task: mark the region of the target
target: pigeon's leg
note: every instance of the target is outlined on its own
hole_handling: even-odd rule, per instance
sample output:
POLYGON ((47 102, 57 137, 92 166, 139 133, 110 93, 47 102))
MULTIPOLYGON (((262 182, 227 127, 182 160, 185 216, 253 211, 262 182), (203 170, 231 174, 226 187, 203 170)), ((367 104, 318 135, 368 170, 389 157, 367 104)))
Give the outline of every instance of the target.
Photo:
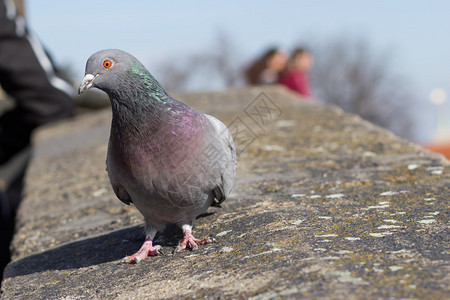
POLYGON ((162 246, 156 245, 155 246, 152 244, 152 240, 153 239, 148 236, 147 236, 143 244, 139 250, 134 254, 130 256, 125 257, 122 262, 129 263, 137 263, 142 260, 148 256, 154 256, 162 254, 161 247, 162 246))
POLYGON ((183 225, 182 228, 184 235, 184 239, 180 241, 174 252, 178 252, 184 249, 189 246, 192 250, 196 250, 198 248, 198 244, 199 245, 205 244, 212 241, 208 238, 200 239, 196 239, 192 234, 192 226, 190 225, 183 225))

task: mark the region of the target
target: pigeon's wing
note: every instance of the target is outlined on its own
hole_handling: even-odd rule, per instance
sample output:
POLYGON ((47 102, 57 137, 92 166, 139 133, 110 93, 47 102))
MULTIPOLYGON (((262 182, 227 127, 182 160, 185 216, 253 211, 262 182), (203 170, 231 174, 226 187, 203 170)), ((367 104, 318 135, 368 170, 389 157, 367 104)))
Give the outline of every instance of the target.
POLYGON ((107 169, 109 179, 114 192, 118 199, 122 201, 124 204, 129 205, 133 202, 129 194, 125 188, 120 182, 118 173, 119 173, 115 167, 114 162, 111 158, 111 142, 109 142, 107 155, 106 166, 106 171, 107 169))
POLYGON ((132 201, 131 197, 123 186, 119 185, 112 184, 113 189, 118 199, 120 200, 127 205, 131 205, 130 204, 132 201))
POLYGON ((233 185, 236 172, 236 152, 235 147, 232 136, 230 132, 226 126, 219 120, 212 116, 206 115, 208 119, 213 126, 217 135, 219 136, 221 143, 220 147, 222 148, 224 155, 223 159, 224 163, 224 167, 221 174, 221 184, 214 188, 215 200, 212 204, 212 206, 219 206, 226 198, 231 192, 233 185))

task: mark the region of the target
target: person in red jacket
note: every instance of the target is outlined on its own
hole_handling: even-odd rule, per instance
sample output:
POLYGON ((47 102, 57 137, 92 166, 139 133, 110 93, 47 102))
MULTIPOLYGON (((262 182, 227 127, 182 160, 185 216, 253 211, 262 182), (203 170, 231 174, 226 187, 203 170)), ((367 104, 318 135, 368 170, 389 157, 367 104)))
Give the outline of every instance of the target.
POLYGON ((313 64, 313 58, 311 53, 302 48, 297 48, 293 53, 291 57, 287 68, 280 77, 279 82, 281 84, 305 97, 311 97, 312 95, 310 90, 309 79, 308 74, 313 64))

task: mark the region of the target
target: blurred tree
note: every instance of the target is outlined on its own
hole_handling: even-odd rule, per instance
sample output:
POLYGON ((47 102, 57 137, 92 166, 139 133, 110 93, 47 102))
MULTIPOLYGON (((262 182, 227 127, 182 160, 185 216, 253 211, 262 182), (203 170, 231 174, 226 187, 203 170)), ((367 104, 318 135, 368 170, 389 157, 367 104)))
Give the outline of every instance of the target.
POLYGON ((240 56, 229 34, 221 30, 219 30, 216 37, 214 48, 214 52, 210 55, 209 60, 210 68, 216 72, 218 76, 223 82, 226 87, 233 87, 237 85, 242 82, 242 66, 241 68, 242 61, 238 60, 240 56))
MULTIPOLYGON (((414 107, 417 102, 414 92, 406 83, 403 77, 393 72, 391 68, 391 57, 388 52, 377 53, 370 47, 369 43, 361 39, 335 39, 320 43, 314 43, 309 48, 313 54, 315 62, 311 75, 314 98, 341 106, 346 111, 357 114, 367 120, 392 131, 399 136, 412 140, 415 136, 414 107)), ((194 54, 189 54, 174 60, 166 60, 157 67, 158 78, 168 91, 175 92, 183 92, 195 86, 196 89, 209 90, 216 88, 231 87, 237 86, 243 83, 243 71, 244 63, 230 35, 219 29, 211 46, 194 54)))
POLYGON ((195 86, 199 89, 203 89, 207 90, 213 87, 233 87, 243 83, 242 68, 243 63, 240 59, 240 56, 230 36, 223 31, 218 30, 211 46, 196 53, 184 55, 177 60, 167 60, 161 63, 157 67, 158 78, 166 89, 173 92, 181 92, 185 91, 190 87, 195 86))
POLYGON ((184 62, 177 62, 173 60, 168 60, 159 64, 156 69, 156 73, 159 81, 161 82, 165 89, 171 92, 182 92, 186 90, 189 78, 193 72, 189 66, 186 66, 184 62))
POLYGON ((392 72, 390 56, 386 53, 376 54, 367 42, 361 39, 335 39, 321 44, 317 44, 311 47, 316 61, 311 74, 314 93, 314 97, 323 101, 341 106, 346 111, 357 114, 365 119, 383 127, 387 128, 403 138, 413 139, 415 133, 413 108, 416 102, 414 93, 401 76, 392 72))

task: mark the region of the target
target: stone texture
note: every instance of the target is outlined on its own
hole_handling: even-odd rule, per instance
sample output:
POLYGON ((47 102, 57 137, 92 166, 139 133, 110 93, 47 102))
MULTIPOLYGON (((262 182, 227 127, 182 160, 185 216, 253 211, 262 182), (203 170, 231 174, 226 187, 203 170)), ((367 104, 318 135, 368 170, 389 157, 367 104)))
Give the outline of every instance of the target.
MULTIPOLYGON (((26 194, 18 213, 17 231, 13 241, 13 260, 6 269, 2 289, 2 299, 131 299, 158 298, 238 298, 261 299, 284 298, 373 298, 442 299, 449 295, 449 262, 448 206, 450 175, 448 161, 342 110, 336 107, 303 101, 281 87, 240 89, 214 93, 182 95, 178 98, 200 110, 211 114, 229 124, 239 151, 237 180, 232 194, 221 209, 210 209, 211 214, 199 218, 195 230, 196 237, 213 236, 218 242, 202 246, 195 252, 185 251, 176 255, 150 257, 136 265, 119 264, 121 259, 139 248, 144 236, 141 217, 134 207, 123 205, 112 193, 105 170, 106 143, 109 133, 110 109, 92 113, 42 130, 37 134, 35 155, 26 178, 26 194)), ((167 228, 176 238, 169 238, 167 233, 159 239, 166 253, 170 253, 179 236, 179 230, 167 228)))

